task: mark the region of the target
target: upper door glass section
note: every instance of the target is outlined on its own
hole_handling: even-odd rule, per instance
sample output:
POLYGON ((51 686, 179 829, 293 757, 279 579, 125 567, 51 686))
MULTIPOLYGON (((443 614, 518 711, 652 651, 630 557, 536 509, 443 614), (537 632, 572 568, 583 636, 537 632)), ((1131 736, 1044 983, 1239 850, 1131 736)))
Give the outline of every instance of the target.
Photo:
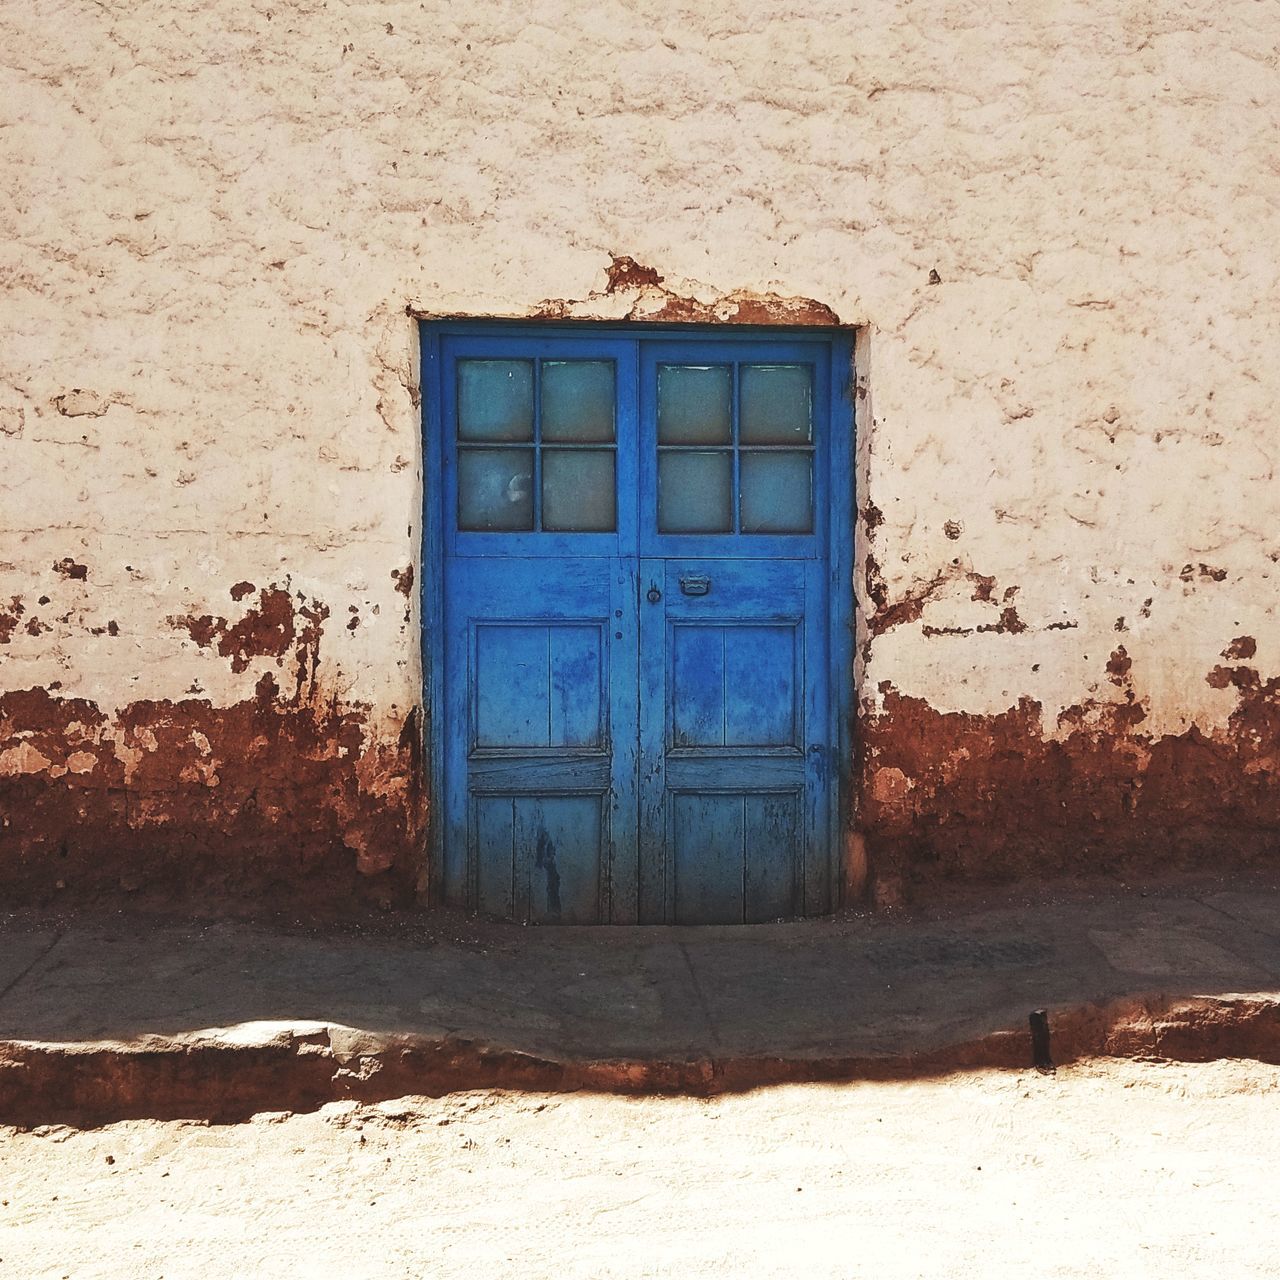
POLYGON ((742 336, 693 332, 478 327, 439 336, 428 357, 437 361, 446 532, 457 551, 480 555, 814 555, 825 518, 827 433, 832 401, 830 339, 753 332, 742 336))
POLYGON ((616 467, 616 374, 614 362, 604 360, 462 359, 457 360, 457 529, 468 532, 614 532, 617 524, 616 467))
POLYGON ((814 527, 814 367, 809 364, 736 362, 732 364, 699 365, 659 363, 656 369, 657 407, 657 527, 660 534, 810 534, 814 527))

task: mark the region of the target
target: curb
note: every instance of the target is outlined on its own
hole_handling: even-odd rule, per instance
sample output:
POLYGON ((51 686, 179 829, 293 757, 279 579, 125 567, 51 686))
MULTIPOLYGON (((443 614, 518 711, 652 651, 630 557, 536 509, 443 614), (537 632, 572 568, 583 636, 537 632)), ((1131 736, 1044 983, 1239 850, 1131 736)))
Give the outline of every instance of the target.
MULTIPOLYGON (((1029 1028, 1003 1028, 968 1042, 897 1054, 826 1056, 757 1055, 655 1059, 560 1060, 451 1036, 386 1036, 329 1023, 262 1023, 125 1042, 100 1041, 63 1043, 0 1040, 0 1123, 21 1126, 56 1123, 90 1126, 137 1118, 239 1122, 261 1111, 310 1111, 332 1101, 376 1102, 409 1095, 434 1096, 473 1090, 712 1095, 787 1083, 907 1080, 977 1069, 1031 1070, 1034 1062, 1029 1028)), ((1280 1065, 1280 992, 1210 997, 1135 997, 1049 1011, 1054 1062, 1061 1065, 1096 1058, 1199 1062, 1241 1057, 1280 1065)))

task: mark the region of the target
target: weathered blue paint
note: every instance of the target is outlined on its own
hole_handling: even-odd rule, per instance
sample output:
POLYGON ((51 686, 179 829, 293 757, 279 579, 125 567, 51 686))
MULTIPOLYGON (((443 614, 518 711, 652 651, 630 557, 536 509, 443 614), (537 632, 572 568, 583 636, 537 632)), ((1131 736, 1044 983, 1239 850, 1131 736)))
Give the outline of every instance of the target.
POLYGON ((833 657, 847 652, 847 558, 831 542, 851 525, 849 346, 843 335, 660 333, 638 329, 474 326, 429 326, 424 332, 428 525, 424 610, 436 773, 438 886, 449 902, 510 918, 551 922, 744 922, 829 910, 839 823, 843 691, 831 677, 833 657), (613 370, 614 422, 607 421, 608 365, 613 370), (602 491, 612 467, 615 493, 602 491))

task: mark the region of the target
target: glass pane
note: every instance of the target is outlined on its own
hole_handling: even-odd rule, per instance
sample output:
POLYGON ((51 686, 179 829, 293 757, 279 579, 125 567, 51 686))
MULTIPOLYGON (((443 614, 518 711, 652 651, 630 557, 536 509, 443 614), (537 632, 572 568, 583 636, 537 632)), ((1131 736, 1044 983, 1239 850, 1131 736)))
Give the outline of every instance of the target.
POLYGON ((732 454, 728 452, 665 451, 659 454, 658 493, 658 525, 661 532, 675 533, 696 532, 727 532, 732 530, 732 454))
POLYGON ((741 496, 741 532, 746 533, 807 533, 812 531, 813 519, 812 506, 811 455, 807 452, 779 452, 773 453, 742 453, 740 461, 741 496))
POLYGON ((694 444, 727 443, 731 440, 731 369, 727 366, 696 366, 662 365, 658 369, 658 439, 662 444, 694 444))
POLYGON ((614 440, 614 365, 607 361, 583 361, 561 362, 545 361, 542 366, 541 399, 541 437, 543 441, 584 442, 609 442, 614 440))
POLYGON ((742 365, 740 372, 740 439, 742 443, 808 444, 811 439, 811 368, 804 365, 742 365))
POLYGON ((542 457, 542 526, 544 530, 579 531, 612 531, 615 527, 615 487, 613 450, 566 450, 546 448, 542 457))
POLYGON ((458 437, 462 440, 487 442, 506 441, 531 441, 533 437, 533 363, 525 360, 458 360, 458 437))
POLYGON ((461 448, 458 455, 458 527, 462 530, 495 531, 531 530, 533 522, 532 481, 534 452, 530 449, 481 449, 461 448))

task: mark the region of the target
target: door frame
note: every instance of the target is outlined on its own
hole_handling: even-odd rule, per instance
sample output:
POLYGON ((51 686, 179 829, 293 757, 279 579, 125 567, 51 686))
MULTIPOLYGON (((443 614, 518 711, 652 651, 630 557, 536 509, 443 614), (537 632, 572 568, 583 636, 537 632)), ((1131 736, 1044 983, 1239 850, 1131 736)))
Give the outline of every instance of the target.
POLYGON ((420 880, 422 897, 429 906, 443 903, 444 821, 440 806, 444 797, 444 604, 445 513, 440 459, 444 448, 439 389, 442 337, 529 332, 544 338, 595 335, 644 340, 748 339, 754 341, 818 340, 831 343, 830 410, 831 435, 828 452, 827 570, 828 588, 829 718, 832 758, 828 763, 829 810, 825 899, 805 915, 826 915, 843 903, 847 887, 842 882, 844 836, 854 821, 854 735, 856 711, 855 665, 854 516, 856 509, 855 443, 857 426, 853 392, 855 385, 854 329, 822 326, 683 325, 580 321, 419 319, 423 505, 421 514, 420 637, 424 697, 423 734, 427 757, 428 813, 425 874, 420 880))

